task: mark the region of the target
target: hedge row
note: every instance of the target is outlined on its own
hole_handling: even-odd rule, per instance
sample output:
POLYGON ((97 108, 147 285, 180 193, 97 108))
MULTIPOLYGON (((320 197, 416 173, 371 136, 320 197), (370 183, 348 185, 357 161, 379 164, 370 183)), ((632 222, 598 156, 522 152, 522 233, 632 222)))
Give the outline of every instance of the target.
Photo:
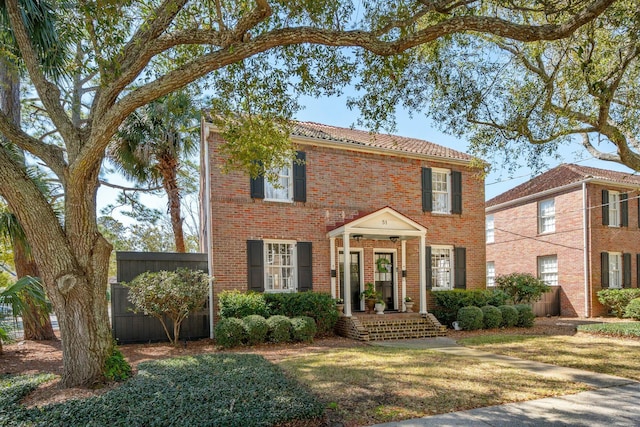
POLYGON ((640 298, 640 288, 629 288, 627 289, 605 289, 598 292, 597 295, 600 303, 607 307, 611 312, 619 318, 626 317, 634 317, 631 315, 625 315, 627 307, 631 301, 637 298, 640 298))
POLYGON ((464 307, 472 306, 480 308, 489 305, 498 307, 506 304, 509 297, 505 292, 496 289, 482 290, 464 290, 454 289, 456 290, 438 291, 434 291, 435 305, 433 313, 438 320, 444 325, 451 326, 452 322, 456 320, 458 311, 464 307))
POLYGON ((498 307, 488 305, 481 308, 474 306, 469 306, 460 308, 457 314, 457 321, 459 326, 464 330, 490 329, 500 327, 511 327, 515 326, 522 327, 533 327, 535 316, 529 305, 519 304, 521 305, 502 305, 498 307))
POLYGON ((267 319, 259 315, 250 315, 240 319, 232 317, 222 319, 216 324, 215 331, 216 343, 226 348, 235 347, 241 345, 256 345, 267 341, 275 343, 292 342, 311 342, 317 331, 316 324, 313 318, 305 316, 290 318, 279 315, 272 316, 267 319))
POLYGON ((318 335, 329 335, 333 333, 333 329, 338 319, 339 315, 336 309, 335 302, 329 294, 313 292, 266 294, 251 292, 245 293, 235 290, 233 291, 224 291, 219 294, 219 313, 221 318, 236 318, 241 319, 250 315, 259 315, 266 318, 276 315, 285 316, 290 318, 303 317, 312 317, 315 321, 318 335))

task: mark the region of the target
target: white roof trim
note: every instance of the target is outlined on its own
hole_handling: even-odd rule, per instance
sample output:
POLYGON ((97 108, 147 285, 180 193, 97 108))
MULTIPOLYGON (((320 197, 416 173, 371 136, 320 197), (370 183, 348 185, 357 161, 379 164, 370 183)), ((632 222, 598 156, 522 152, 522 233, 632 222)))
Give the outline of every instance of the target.
POLYGON ((379 210, 349 222, 327 233, 327 237, 332 238, 337 237, 341 237, 346 233, 350 235, 361 235, 366 238, 367 236, 376 237, 386 237, 397 236, 401 239, 415 237, 426 236, 426 228, 389 207, 386 207, 379 210))

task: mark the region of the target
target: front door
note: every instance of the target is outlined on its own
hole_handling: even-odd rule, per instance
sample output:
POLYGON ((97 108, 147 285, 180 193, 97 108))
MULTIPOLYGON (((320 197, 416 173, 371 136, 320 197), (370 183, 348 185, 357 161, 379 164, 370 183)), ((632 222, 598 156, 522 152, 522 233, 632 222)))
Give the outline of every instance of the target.
MULTIPOLYGON (((351 260, 351 273, 350 277, 351 297, 352 311, 361 311, 360 287, 361 283, 360 252, 350 252, 351 260)), ((344 287, 343 283, 344 273, 344 253, 339 251, 339 271, 338 280, 340 284, 340 297, 344 299, 344 287)))
POLYGON ((380 293, 386 305, 386 310, 393 310, 395 306, 394 289, 394 266, 393 253, 374 253, 375 268, 374 273, 376 291, 380 293))

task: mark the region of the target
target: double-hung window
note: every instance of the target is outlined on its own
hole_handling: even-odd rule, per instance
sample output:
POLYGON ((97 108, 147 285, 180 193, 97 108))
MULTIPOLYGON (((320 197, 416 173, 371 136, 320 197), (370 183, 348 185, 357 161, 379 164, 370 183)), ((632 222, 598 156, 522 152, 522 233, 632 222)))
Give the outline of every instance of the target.
POLYGON ((549 199, 539 202, 538 207, 538 219, 539 217, 538 227, 539 233, 548 233, 555 232, 555 199, 549 199))
POLYGON ((436 290, 453 289, 453 247, 443 246, 431 246, 431 253, 432 289, 436 290))
POLYGON ((486 243, 494 243, 495 234, 494 227, 494 216, 492 215, 487 215, 486 218, 486 243))
POLYGON ((608 208, 609 214, 609 226, 614 227, 620 227, 620 193, 615 191, 609 191, 609 204, 608 208))
POLYGON ((558 286, 558 264, 557 255, 551 255, 549 256, 544 256, 538 257, 538 277, 548 285, 551 286, 558 286))
POLYGON ((292 166, 288 165, 279 170, 272 173, 268 173, 267 176, 272 176, 276 178, 275 182, 271 182, 270 180, 265 180, 264 184, 265 188, 265 200, 274 201, 293 201, 293 193, 292 166))
POLYGON ((609 255, 609 288, 622 288, 622 253, 610 252, 609 255))
POLYGON ((491 287, 495 286, 495 262, 491 261, 486 263, 486 285, 487 287, 491 287))
POLYGON ((265 273, 265 292, 296 292, 296 251, 295 242, 281 241, 265 241, 264 247, 265 273))
POLYGON ((445 170, 433 169, 432 174, 432 212, 437 213, 443 213, 447 214, 450 213, 450 202, 451 198, 450 187, 449 171, 445 170))

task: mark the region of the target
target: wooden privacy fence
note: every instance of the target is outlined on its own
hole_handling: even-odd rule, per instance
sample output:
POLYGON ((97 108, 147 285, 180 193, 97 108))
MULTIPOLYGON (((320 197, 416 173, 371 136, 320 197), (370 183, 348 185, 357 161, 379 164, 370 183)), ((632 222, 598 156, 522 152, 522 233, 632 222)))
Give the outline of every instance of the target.
MULTIPOLYGON (((147 252, 116 252, 117 270, 117 284, 111 284, 112 324, 112 335, 120 343, 167 341, 166 335, 159 320, 151 316, 132 313, 133 306, 128 300, 128 288, 120 285, 121 282, 129 282, 138 275, 147 271, 154 272, 164 270, 172 271, 181 268, 186 268, 208 272, 207 255, 202 253, 169 253, 147 252)), ((209 324, 208 307, 202 311, 191 313, 182 325, 180 337, 188 340, 209 337, 209 324)), ((173 326, 172 322, 168 320, 167 325, 170 331, 173 326)))
POLYGON ((561 311, 560 308, 560 302, 561 286, 552 286, 551 291, 543 294, 540 300, 532 304, 532 308, 533 312, 537 317, 552 316, 559 316, 561 311))

